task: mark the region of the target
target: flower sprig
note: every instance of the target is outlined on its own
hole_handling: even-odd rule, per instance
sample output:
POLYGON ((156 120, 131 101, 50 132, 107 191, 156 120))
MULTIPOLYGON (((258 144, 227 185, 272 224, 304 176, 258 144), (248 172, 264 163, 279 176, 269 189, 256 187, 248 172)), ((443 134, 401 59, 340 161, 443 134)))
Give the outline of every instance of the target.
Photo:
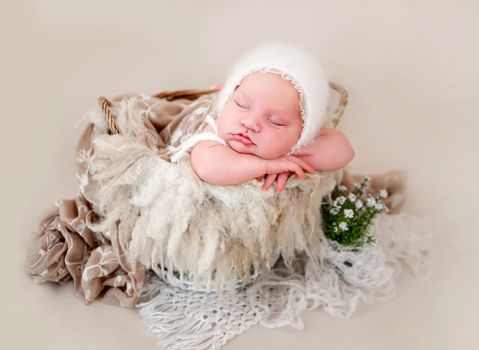
POLYGON ((370 180, 370 176, 364 176, 362 183, 353 183, 353 188, 348 193, 348 188, 342 185, 336 186, 330 194, 324 197, 321 209, 323 221, 323 229, 327 238, 346 246, 360 246, 364 244, 377 244, 376 238, 368 233, 368 229, 373 218, 380 212, 388 212, 389 210, 382 200, 388 197, 388 193, 386 189, 381 189, 376 195, 368 191, 370 180))

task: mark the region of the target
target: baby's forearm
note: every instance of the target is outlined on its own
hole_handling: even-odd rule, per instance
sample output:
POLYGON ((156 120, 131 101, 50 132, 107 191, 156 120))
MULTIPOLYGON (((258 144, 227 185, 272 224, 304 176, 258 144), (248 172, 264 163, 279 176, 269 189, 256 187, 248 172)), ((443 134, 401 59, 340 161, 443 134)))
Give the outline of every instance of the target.
POLYGON ((240 184, 264 175, 268 169, 268 165, 267 161, 254 155, 238 153, 228 147, 212 141, 203 141, 194 146, 191 153, 191 164, 194 171, 203 181, 217 185, 235 185, 240 184))
POLYGON ((312 144, 305 148, 298 157, 306 162, 316 170, 323 171, 331 171, 343 168, 352 161, 355 155, 354 151, 347 137, 339 131, 334 129, 321 129, 320 135, 314 140, 312 144))

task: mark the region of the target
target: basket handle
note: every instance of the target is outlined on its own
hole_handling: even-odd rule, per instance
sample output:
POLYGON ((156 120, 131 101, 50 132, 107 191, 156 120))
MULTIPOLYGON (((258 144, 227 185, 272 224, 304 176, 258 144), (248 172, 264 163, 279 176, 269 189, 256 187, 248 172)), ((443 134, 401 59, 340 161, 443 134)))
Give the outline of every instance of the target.
POLYGON ((340 120, 348 103, 348 93, 346 89, 338 83, 330 82, 329 84, 330 88, 336 91, 339 95, 339 100, 335 108, 332 112, 331 120, 334 127, 336 127, 340 120))
MULTIPOLYGON (((194 100, 198 98, 203 95, 212 93, 217 91, 216 89, 198 90, 188 89, 190 90, 180 90, 165 92, 161 92, 153 95, 153 97, 166 99, 168 101, 173 101, 179 99, 183 99, 194 100)), ((115 116, 112 114, 111 109, 112 103, 108 99, 101 95, 98 99, 98 103, 102 110, 107 122, 108 126, 108 134, 119 134, 120 131, 115 120, 115 116)))

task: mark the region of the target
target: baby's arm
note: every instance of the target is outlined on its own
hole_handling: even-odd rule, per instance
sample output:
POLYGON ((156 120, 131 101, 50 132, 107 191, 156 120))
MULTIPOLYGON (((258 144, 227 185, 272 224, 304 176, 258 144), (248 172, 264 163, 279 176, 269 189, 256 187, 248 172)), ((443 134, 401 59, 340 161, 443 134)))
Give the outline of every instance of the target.
MULTIPOLYGON (((297 152, 292 154, 312 166, 314 169, 322 171, 331 171, 340 169, 346 166, 355 156, 354 150, 345 135, 338 130, 333 128, 322 128, 319 135, 315 138, 311 144, 297 152)), ((276 180, 276 191, 281 192, 284 188, 289 177, 289 173, 268 174, 264 179, 263 190, 268 190, 276 180)))
POLYGON ((260 158, 253 155, 239 154, 228 147, 214 141, 202 141, 195 145, 191 152, 191 165, 196 174, 204 181, 212 184, 221 185, 233 185, 245 182, 253 178, 264 175, 267 171, 267 163, 260 158))
POLYGON ((237 185, 268 174, 287 172, 296 173, 300 178, 304 178, 304 171, 310 172, 314 172, 313 168, 297 157, 291 155, 278 158, 272 160, 268 160, 249 154, 242 154, 235 151, 228 147, 213 141, 202 141, 195 145, 191 152, 191 165, 196 174, 204 181, 212 184, 221 185, 237 185))
POLYGON ((355 153, 347 137, 343 133, 336 129, 332 128, 322 128, 319 135, 315 138, 311 144, 297 152, 292 154, 305 161, 315 169, 322 171, 331 171, 343 168, 353 160, 355 153))

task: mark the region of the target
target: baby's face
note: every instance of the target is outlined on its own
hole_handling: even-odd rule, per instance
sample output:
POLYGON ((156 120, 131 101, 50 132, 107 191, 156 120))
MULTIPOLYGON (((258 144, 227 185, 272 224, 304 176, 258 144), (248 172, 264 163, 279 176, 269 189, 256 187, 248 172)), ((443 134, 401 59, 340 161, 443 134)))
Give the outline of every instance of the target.
POLYGON ((267 159, 273 159, 281 156, 290 150, 300 137, 302 128, 302 119, 300 113, 300 98, 298 93, 291 83, 283 79, 279 74, 255 72, 244 78, 224 107, 217 119, 218 133, 228 144, 232 149, 240 153, 252 154, 267 159))

